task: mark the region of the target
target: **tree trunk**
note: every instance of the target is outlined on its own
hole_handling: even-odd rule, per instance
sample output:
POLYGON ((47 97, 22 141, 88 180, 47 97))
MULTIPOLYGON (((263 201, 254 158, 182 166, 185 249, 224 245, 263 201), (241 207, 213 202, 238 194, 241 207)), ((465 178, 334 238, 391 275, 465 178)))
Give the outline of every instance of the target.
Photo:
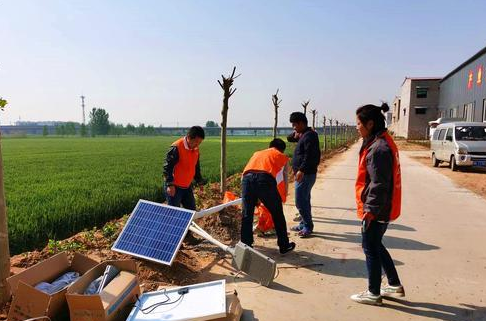
POLYGON ((227 154, 226 150, 227 144, 227 125, 228 103, 229 97, 225 96, 223 100, 223 105, 221 115, 222 115, 221 132, 221 166, 220 170, 221 176, 220 189, 223 196, 226 191, 227 185, 226 187, 227 169, 227 154))
POLYGON ((333 145, 333 120, 331 119, 329 119, 330 129, 330 150, 332 150, 334 146, 333 145))
POLYGON ((226 183, 227 173, 227 117, 229 106, 229 98, 233 95, 237 88, 232 89, 231 87, 235 78, 239 77, 235 75, 236 67, 234 67, 231 76, 227 77, 222 76, 222 82, 218 80, 218 82, 224 93, 223 96, 223 103, 221 115, 222 115, 221 132, 221 154, 220 173, 221 175, 220 190, 223 195, 226 191, 227 187, 226 183))
POLYGON ((3 163, 1 147, 1 131, 0 133, 0 306, 9 300, 10 296, 9 288, 7 284, 6 280, 10 275, 10 256, 9 249, 8 232, 7 221, 6 206, 4 190, 3 171, 3 163))
POLYGON ((323 120, 323 150, 325 154, 327 151, 327 144, 326 127, 326 118, 324 115, 323 120))
POLYGON ((316 116, 317 111, 316 110, 312 110, 312 129, 315 130, 315 126, 316 116))
POLYGON ((273 135, 273 139, 277 138, 277 132, 278 116, 278 106, 275 106, 274 111, 274 118, 273 135))
POLYGON ((334 145, 337 147, 335 148, 339 147, 338 137, 339 127, 339 121, 336 120, 336 130, 334 132, 334 145))

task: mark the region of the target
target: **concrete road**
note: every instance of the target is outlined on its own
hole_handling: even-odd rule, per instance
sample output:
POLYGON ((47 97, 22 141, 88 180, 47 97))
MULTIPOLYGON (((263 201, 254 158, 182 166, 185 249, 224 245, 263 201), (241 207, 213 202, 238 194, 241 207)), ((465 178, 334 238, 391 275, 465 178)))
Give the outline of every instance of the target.
MULTIPOLYGON (((228 277, 228 289, 236 289, 245 310, 243 320, 361 320, 445 320, 449 321, 486 320, 486 201, 467 190, 456 187, 448 178, 402 154, 403 192, 402 215, 395 224, 391 224, 384 241, 396 263, 399 274, 406 291, 406 298, 394 301, 386 300, 381 308, 357 304, 349 299, 349 295, 367 289, 364 255, 360 246, 361 239, 353 195, 357 161, 358 145, 354 145, 351 149, 334 159, 329 167, 318 178, 312 194, 313 213, 315 224, 315 237, 307 239, 300 239, 292 234, 291 238, 297 242, 296 252, 284 257, 279 257, 275 238, 264 239, 256 238, 256 248, 278 260, 278 276, 270 288, 259 286, 243 276, 228 277)), ((291 198, 285 209, 288 225, 293 225, 292 219, 296 211, 291 198)), ((224 273, 219 265, 213 269, 214 277, 224 273)))

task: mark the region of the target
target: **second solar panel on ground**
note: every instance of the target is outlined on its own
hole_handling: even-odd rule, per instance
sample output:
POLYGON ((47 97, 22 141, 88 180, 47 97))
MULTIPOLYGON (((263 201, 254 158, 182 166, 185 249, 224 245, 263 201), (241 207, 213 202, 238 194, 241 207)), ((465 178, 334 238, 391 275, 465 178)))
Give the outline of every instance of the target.
POLYGON ((112 250, 168 265, 171 265, 193 218, 195 211, 192 211, 152 202, 140 199, 122 231, 113 246, 112 250))

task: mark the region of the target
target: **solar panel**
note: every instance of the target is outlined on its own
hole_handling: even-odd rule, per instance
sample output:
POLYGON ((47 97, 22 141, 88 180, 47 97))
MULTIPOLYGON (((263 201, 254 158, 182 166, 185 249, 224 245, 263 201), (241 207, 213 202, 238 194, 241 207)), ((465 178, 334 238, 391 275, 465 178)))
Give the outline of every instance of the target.
POLYGON ((164 264, 171 265, 193 218, 195 211, 188 210, 143 200, 139 200, 136 206, 122 231, 113 246, 111 250, 164 264))

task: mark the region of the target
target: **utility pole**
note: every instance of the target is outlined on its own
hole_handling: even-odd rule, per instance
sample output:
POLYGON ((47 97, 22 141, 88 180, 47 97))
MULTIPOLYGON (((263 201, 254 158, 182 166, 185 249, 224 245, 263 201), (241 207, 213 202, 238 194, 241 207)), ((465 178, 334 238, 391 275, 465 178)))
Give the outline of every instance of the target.
POLYGON ((85 106, 84 101, 85 97, 86 96, 82 95, 79 97, 81 98, 82 114, 82 123, 83 125, 87 124, 85 122, 85 106))

